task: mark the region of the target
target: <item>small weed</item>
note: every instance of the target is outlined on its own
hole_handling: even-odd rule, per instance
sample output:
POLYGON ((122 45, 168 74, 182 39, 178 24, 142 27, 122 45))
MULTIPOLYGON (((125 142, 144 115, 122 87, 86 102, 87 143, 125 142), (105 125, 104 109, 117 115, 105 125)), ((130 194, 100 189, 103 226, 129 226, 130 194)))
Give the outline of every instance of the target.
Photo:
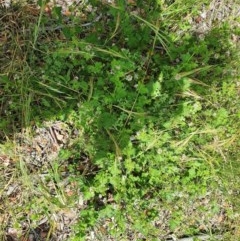
MULTIPOLYGON (((30 27, 22 9, 13 10, 12 14, 4 15, 3 20, 10 24, 18 23, 9 34, 10 46, 4 43, 10 56, 0 76, 1 109, 0 132, 1 140, 13 137, 13 133, 25 127, 33 126, 48 120, 59 120, 71 123, 71 128, 78 129, 81 133, 49 166, 45 178, 41 179, 41 170, 28 170, 24 157, 12 156, 18 163, 14 169, 18 175, 11 178, 21 181, 23 206, 12 212, 12 216, 20 212, 24 214, 13 222, 20 229, 20 223, 26 212, 32 226, 36 226, 40 219, 47 216, 53 233, 54 225, 50 215, 75 206, 79 191, 83 197, 81 209, 73 240, 84 240, 88 234, 95 240, 104 240, 107 236, 117 240, 163 240, 172 232, 178 236, 193 235, 204 232, 221 233, 221 227, 226 230, 236 229, 235 218, 232 209, 227 207, 238 191, 239 183, 236 178, 239 173, 238 155, 239 145, 239 87, 237 69, 239 51, 230 39, 232 28, 226 23, 212 28, 202 40, 196 34, 192 33, 189 19, 198 15, 200 4, 193 5, 193 1, 184 1, 179 1, 118 1, 114 4, 108 4, 97 1, 88 1, 93 10, 85 16, 87 24, 72 16, 67 19, 60 14, 61 8, 53 8, 51 17, 44 14, 44 3, 30 27), (75 193, 71 190, 66 191, 61 168, 68 172, 70 183, 74 183, 75 193), (226 217, 231 221, 222 222, 225 209, 229 212, 226 217), (14 19, 14 14, 18 14, 19 20, 14 19), (199 217, 206 214, 204 221, 199 217), (29 44, 22 45, 22 40, 29 44)), ((231 203, 237 208, 238 199, 231 203)), ((6 144, 2 151, 7 155, 6 144)))

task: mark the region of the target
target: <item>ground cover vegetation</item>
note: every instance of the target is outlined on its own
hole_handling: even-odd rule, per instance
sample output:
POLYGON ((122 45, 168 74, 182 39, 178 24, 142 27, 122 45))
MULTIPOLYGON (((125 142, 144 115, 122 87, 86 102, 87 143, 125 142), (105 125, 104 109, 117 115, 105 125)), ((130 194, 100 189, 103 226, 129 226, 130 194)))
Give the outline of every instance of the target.
MULTIPOLYGON (((83 204, 71 240, 84 240, 88 234, 94 233, 94 240, 132 240, 163 240, 170 235, 189 236, 201 233, 220 234, 226 240, 240 240, 239 220, 239 192, 240 184, 238 177, 240 173, 239 154, 239 122, 240 115, 239 84, 239 28, 232 24, 240 19, 234 19, 216 24, 202 39, 197 32, 191 31, 192 24, 189 20, 199 21, 199 12, 203 4, 208 5, 208 0, 197 3, 193 1, 118 1, 114 4, 109 4, 98 1, 88 1, 92 10, 80 9, 81 15, 62 16, 60 7, 55 7, 49 12, 45 12, 46 1, 38 1, 40 9, 15 5, 8 9, 1 9, 0 101, 1 172, 6 174, 1 176, 1 212, 4 217, 9 213, 13 227, 21 230, 21 223, 25 218, 33 228, 42 217, 50 217, 52 212, 74 206, 80 194, 67 193, 61 184, 62 164, 67 171, 70 181, 80 190, 83 204), (54 180, 56 191, 54 198, 45 181, 37 181, 37 187, 32 185, 32 178, 41 174, 41 169, 31 171, 16 150, 15 134, 27 129, 30 135, 36 126, 40 126, 46 121, 56 120, 70 124, 72 130, 77 130, 78 134, 70 146, 60 151, 59 156, 50 163, 47 170, 49 180, 54 180), (12 207, 13 197, 4 196, 4 189, 14 180, 23 185, 21 200, 12 207), (200 215, 195 217, 185 206, 192 206, 200 215), (7 155, 15 166, 2 165, 7 155), (80 168, 83 157, 88 160, 87 167, 80 168), (200 202, 209 195, 209 203, 193 205, 200 202), (208 216, 200 220, 204 213, 208 216), (224 201, 218 203, 220 196, 224 201)), ((4 238, 8 224, 2 219, 0 234, 4 238)), ((51 240, 54 224, 51 228, 45 240, 51 240)))

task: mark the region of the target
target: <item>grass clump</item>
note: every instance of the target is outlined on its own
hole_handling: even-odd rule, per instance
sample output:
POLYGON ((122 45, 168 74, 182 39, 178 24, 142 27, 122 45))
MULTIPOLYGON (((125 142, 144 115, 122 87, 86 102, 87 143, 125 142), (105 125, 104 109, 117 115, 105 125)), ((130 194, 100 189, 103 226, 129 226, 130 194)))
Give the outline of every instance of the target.
MULTIPOLYGON (((238 111, 239 75, 237 67, 239 52, 231 39, 232 30, 237 34, 238 29, 233 29, 226 23, 213 27, 202 39, 192 30, 188 20, 197 16, 200 6, 194 6, 192 1, 183 2, 141 1, 119 1, 113 5, 90 1, 93 10, 86 15, 86 22, 82 23, 77 16, 63 17, 57 7, 53 9, 51 18, 43 13, 43 5, 33 24, 27 27, 32 30, 32 35, 20 35, 28 43, 22 47, 14 42, 20 31, 12 33, 9 49, 15 53, 2 71, 1 78, 2 105, 1 136, 9 137, 18 129, 48 120, 59 120, 71 123, 72 127, 81 130, 81 137, 67 150, 63 150, 56 161, 56 165, 49 170, 50 178, 57 185, 61 179, 58 175, 60 163, 72 161, 68 169, 73 183, 79 187, 86 205, 81 211, 73 240, 82 240, 90 232, 94 233, 94 238, 99 240, 109 238, 117 240, 162 240, 173 233, 177 236, 193 235, 203 232, 222 234, 229 231, 229 235, 237 235, 237 226, 234 214, 236 203, 227 207, 236 194, 239 184, 235 181, 239 170, 238 155, 239 115, 238 111), (93 167, 85 173, 78 170, 84 154, 93 167), (220 221, 222 212, 227 212, 225 222, 220 221), (201 213, 207 213, 207 217, 200 221, 201 213), (24 61, 17 62, 17 53, 24 61)), ((72 206, 75 200, 67 201, 63 190, 56 187, 56 198, 51 200, 46 183, 41 183, 40 193, 45 193, 44 201, 38 200, 38 215, 43 216, 41 208, 48 213, 46 201, 56 208, 72 206)), ((23 205, 23 210, 32 210, 36 200, 23 205)), ((19 23, 18 28, 24 29, 28 21, 22 16, 23 23, 19 23)), ((25 176, 33 175, 26 170, 25 176)), ((22 8, 14 11, 21 13, 22 8)), ((11 16, 5 13, 4 18, 11 16)))

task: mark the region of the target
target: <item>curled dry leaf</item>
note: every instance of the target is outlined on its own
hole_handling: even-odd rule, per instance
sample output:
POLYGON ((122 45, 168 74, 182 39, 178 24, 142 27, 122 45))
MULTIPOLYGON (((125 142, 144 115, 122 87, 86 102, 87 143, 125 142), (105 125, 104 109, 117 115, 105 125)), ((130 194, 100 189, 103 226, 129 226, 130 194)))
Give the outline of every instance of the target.
POLYGON ((6 155, 0 155, 0 159, 1 165, 2 163, 5 167, 9 166, 10 162, 11 162, 10 158, 6 155))

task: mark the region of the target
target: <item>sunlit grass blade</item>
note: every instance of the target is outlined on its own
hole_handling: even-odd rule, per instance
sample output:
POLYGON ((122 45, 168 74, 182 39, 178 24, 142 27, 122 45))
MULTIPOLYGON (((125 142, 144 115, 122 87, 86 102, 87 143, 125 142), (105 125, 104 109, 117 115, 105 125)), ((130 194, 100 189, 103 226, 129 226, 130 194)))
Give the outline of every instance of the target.
MULTIPOLYGON (((111 56, 123 59, 125 59, 129 60, 130 59, 123 54, 119 52, 112 49, 105 49, 100 47, 94 46, 91 45, 91 50, 95 50, 96 52, 100 52, 111 56)), ((66 48, 64 49, 60 49, 56 51, 54 51, 58 54, 71 55, 69 54, 78 55, 94 55, 93 53, 89 51, 88 53, 87 51, 75 50, 66 48)))
POLYGON ((39 82, 39 84, 54 92, 61 94, 63 94, 65 93, 53 87, 48 85, 41 82, 39 82))
POLYGON ((217 133, 217 130, 213 129, 208 129, 204 130, 198 130, 189 134, 189 136, 187 138, 176 143, 175 144, 176 147, 180 147, 181 148, 187 145, 190 141, 195 135, 204 134, 212 134, 217 133))
POLYGON ((116 35, 120 25, 120 13, 117 14, 117 19, 114 31, 113 32, 111 35, 111 38, 110 36, 109 40, 113 39, 116 35))
MULTIPOLYGON (((72 88, 70 88, 70 87, 63 84, 59 81, 59 82, 53 80, 49 78, 46 78, 46 80, 47 80, 54 84, 58 86, 60 86, 66 89, 74 92, 79 94, 79 91, 75 90, 72 88)), ((60 76, 58 77, 63 80, 64 81, 65 81, 64 77, 60 76)), ((44 83, 40 82, 38 83, 42 84, 44 83)))
POLYGON ((195 78, 191 78, 187 77, 188 81, 193 84, 201 85, 206 87, 210 87, 210 85, 208 85, 201 81, 195 78))
POLYGON ((188 77, 189 76, 203 71, 207 71, 211 69, 212 68, 214 67, 211 65, 207 65, 209 66, 206 66, 199 68, 194 69, 190 71, 184 72, 183 72, 176 74, 175 79, 178 80, 179 80, 184 77, 188 77))
POLYGON ((116 57, 124 59, 128 59, 126 56, 114 50, 110 49, 106 49, 98 47, 93 47, 93 49, 99 52, 100 52, 116 57))
POLYGON ((162 32, 159 28, 159 26, 157 26, 151 23, 135 14, 132 14, 132 16, 136 18, 146 24, 149 28, 153 30, 156 36, 160 43, 163 47, 169 56, 170 58, 171 56, 170 52, 168 48, 168 44, 170 44, 169 39, 166 37, 165 36, 164 32, 162 32))
POLYGON ((176 94, 177 96, 188 97, 193 97, 195 99, 199 99, 197 100, 202 99, 204 98, 202 97, 194 91, 190 90, 186 91, 182 92, 184 93, 176 94))
POLYGON ((116 155, 118 158, 121 158, 122 155, 121 150, 115 138, 111 132, 107 129, 105 129, 110 138, 113 142, 115 147, 116 155))
POLYGON ((76 48, 76 50, 68 48, 63 48, 65 49, 57 49, 59 50, 52 52, 55 53, 56 53, 60 55, 62 54, 63 55, 71 55, 69 54, 78 55, 85 55, 90 53, 86 51, 77 50, 76 48))
POLYGON ((143 112, 143 113, 131 111, 129 110, 127 110, 119 106, 115 105, 112 105, 115 107, 131 115, 144 116, 145 116, 149 113, 143 112))

